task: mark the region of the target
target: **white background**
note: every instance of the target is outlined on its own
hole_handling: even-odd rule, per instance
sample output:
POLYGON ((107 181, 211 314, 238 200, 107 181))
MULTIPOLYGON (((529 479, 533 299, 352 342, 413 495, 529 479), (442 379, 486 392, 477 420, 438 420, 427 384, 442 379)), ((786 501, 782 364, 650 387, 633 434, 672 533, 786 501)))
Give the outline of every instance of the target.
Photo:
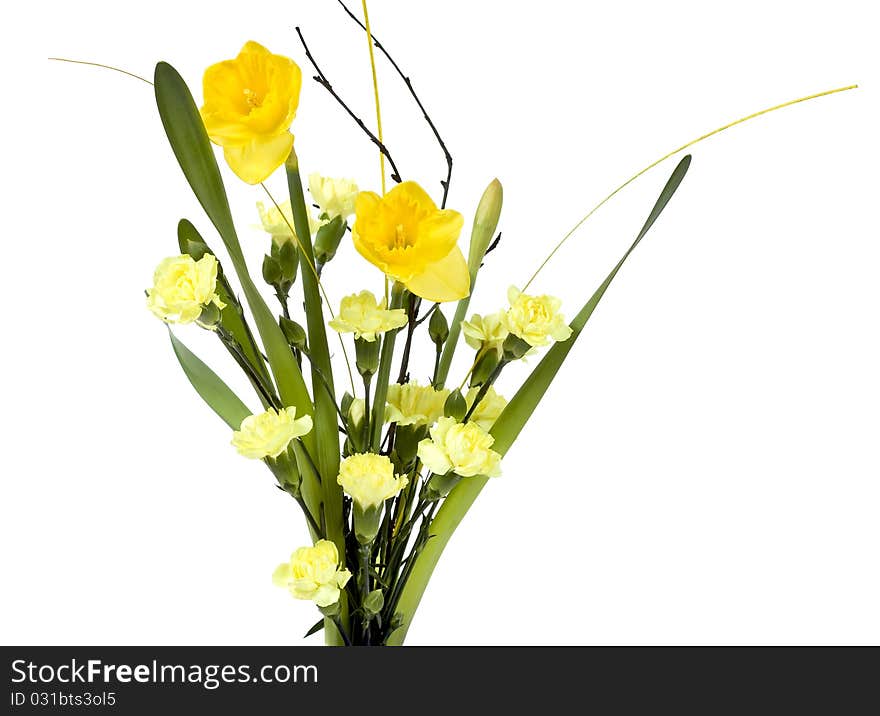
MULTIPOLYGON (((612 287, 545 400, 445 552, 409 634, 412 644, 688 644, 877 643, 880 639, 880 454, 878 159, 878 55, 867 2, 612 3, 414 2, 372 0, 373 28, 413 79, 456 159, 449 204, 470 219, 484 185, 496 175, 505 183, 504 240, 484 270, 471 308, 484 313, 501 307, 507 284, 523 283, 552 245, 609 189, 669 149, 739 116, 802 95, 857 82, 862 88, 766 116, 695 147, 693 166, 677 196, 612 287)), ((299 23, 331 82, 373 124, 366 40, 333 2, 156 2, 88 2, 19 4, 2 29, 3 132, 2 571, 0 637, 5 643, 298 644, 317 614, 270 583, 271 570, 307 537, 297 510, 262 466, 235 455, 227 428, 195 396, 174 360, 162 325, 145 310, 143 293, 158 260, 175 252, 175 222, 186 215, 218 246, 166 143, 148 85, 112 72, 45 61, 60 56, 111 63, 150 77, 156 59, 174 63, 201 100, 201 70, 253 39, 306 65, 292 27, 299 23)), ((671 161, 640 179, 584 226, 533 286, 561 296, 572 316, 628 245, 674 165, 671 161)), ((316 83, 306 81, 294 130, 303 169, 357 178, 363 188, 378 188, 378 161, 372 147, 316 83)), ((387 142, 404 173, 438 195, 443 157, 397 78, 379 61, 387 142)), ((380 276, 346 244, 325 274, 332 301, 362 288, 380 289, 380 276)), ((260 192, 226 176, 243 244, 256 272, 268 241, 254 226, 260 192)), ((178 333, 256 407, 235 367, 211 338, 192 326, 178 333)), ((525 372, 505 375, 500 390, 511 396, 525 372)), ((281 173, 269 183, 282 194, 281 173)))

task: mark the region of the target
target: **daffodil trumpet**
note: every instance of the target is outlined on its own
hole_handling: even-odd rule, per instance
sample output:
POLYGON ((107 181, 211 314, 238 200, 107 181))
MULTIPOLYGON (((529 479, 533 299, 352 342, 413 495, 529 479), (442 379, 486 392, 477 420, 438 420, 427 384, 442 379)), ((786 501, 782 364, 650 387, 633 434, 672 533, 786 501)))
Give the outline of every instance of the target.
MULTIPOLYGON (((560 299, 527 284, 507 282, 506 295, 488 295, 489 311, 468 314, 471 299, 500 222, 504 193, 499 180, 491 181, 474 209, 468 247, 460 245, 466 214, 447 205, 452 160, 432 121, 425 115, 448 160, 439 206, 420 182, 402 178, 391 160, 393 187, 385 186, 384 164, 379 186, 361 187, 350 178, 312 171, 304 185, 295 144, 315 137, 294 138, 293 125, 297 113, 322 111, 311 105, 300 106, 301 70, 296 62, 252 40, 206 69, 202 78, 204 101, 199 111, 182 77, 165 62, 157 66, 155 92, 162 122, 183 173, 222 240, 247 300, 239 301, 209 244, 186 219, 178 225, 178 250, 159 253, 146 300, 148 311, 174 331, 203 331, 219 339, 254 388, 256 411, 172 333, 173 350, 190 384, 230 430, 231 459, 262 462, 303 513, 306 528, 300 545, 289 545, 270 580, 299 602, 310 602, 321 616, 328 645, 401 645, 443 548, 489 479, 524 479, 506 457, 627 258, 655 223, 688 172, 689 155, 676 166, 633 244, 571 321, 560 299), (221 156, 231 180, 262 186, 261 202, 250 219, 261 231, 246 251, 264 257, 255 273, 236 232, 217 157, 221 156), (283 166, 289 196, 279 203, 269 191, 267 180, 283 166), (523 362, 531 369, 522 384, 513 386, 510 366, 523 362), (346 365, 349 386, 340 396, 334 372, 346 365), (356 280, 343 280, 336 267, 354 261, 356 280), (259 279, 278 302, 271 309, 256 286, 259 279), (468 354, 452 365, 458 347, 468 354)), ((380 126, 377 136, 359 119, 358 125, 390 160, 380 126)), ((321 83, 353 117, 307 51, 321 83)), ((422 109, 411 83, 393 62, 422 109)), ((378 84, 373 84, 379 120, 378 84)))

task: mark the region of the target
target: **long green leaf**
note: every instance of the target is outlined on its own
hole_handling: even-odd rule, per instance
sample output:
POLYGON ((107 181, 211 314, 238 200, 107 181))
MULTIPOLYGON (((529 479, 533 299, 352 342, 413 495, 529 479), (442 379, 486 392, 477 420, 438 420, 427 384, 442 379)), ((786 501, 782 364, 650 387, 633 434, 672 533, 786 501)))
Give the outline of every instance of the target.
POLYGON ((242 421, 252 413, 232 390, 202 361, 183 344, 169 329, 169 334, 174 352, 185 374, 197 392, 208 405, 234 430, 239 430, 242 421))
MULTIPOLYGON (((504 455, 513 443, 541 400, 602 297, 624 263, 649 230, 664 209, 682 181, 690 165, 691 158, 688 154, 679 163, 671 175, 636 239, 607 277, 570 324, 573 332, 568 341, 554 344, 498 418, 491 431, 496 440, 492 448, 504 455)), ((404 620, 402 626, 390 636, 388 643, 394 645, 401 644, 435 566, 451 536, 487 482, 488 477, 465 478, 454 488, 437 513, 431 528, 431 538, 418 558, 400 599, 398 608, 404 620)))
MULTIPOLYGON (((313 406, 304 380, 284 335, 249 274, 237 235, 217 163, 203 123, 190 92, 181 76, 171 65, 160 61, 155 68, 154 81, 157 106, 168 139, 184 174, 194 193, 223 240, 251 311, 263 344, 284 406, 295 406, 299 415, 313 413, 313 406)), ((304 478, 303 492, 307 502, 315 510, 319 504, 318 485, 304 478)), ((303 438, 306 445, 312 451, 315 446, 314 434, 310 433, 303 438)))
MULTIPOLYGON (((316 449, 323 501, 323 509, 327 538, 335 543, 340 554, 345 554, 342 487, 337 482, 340 460, 340 444, 332 367, 327 339, 323 307, 315 262, 308 217, 296 153, 292 149, 285 165, 295 231, 303 254, 303 265, 301 274, 308 332, 309 358, 312 368, 312 381, 315 405, 314 429, 317 445, 316 449)), ((332 621, 328 619, 324 638, 328 644, 340 644, 341 637, 332 621)), ((343 594, 340 605, 340 618, 345 625, 348 620, 346 599, 343 594)))

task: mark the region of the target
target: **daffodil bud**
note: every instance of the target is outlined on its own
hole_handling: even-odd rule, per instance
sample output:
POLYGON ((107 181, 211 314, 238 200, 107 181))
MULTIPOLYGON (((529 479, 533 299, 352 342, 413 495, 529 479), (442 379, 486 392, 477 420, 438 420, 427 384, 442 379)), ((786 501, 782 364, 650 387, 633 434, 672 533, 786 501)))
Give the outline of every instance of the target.
POLYGON ((532 346, 528 342, 517 336, 512 333, 508 335, 503 344, 503 352, 504 360, 508 361, 513 361, 518 360, 531 350, 532 346))
POLYGON ((369 617, 373 617, 381 613, 384 606, 384 595, 381 589, 377 589, 370 592, 364 601, 363 606, 364 610, 369 617))
POLYGON ((318 265, 324 265, 333 259, 346 230, 346 220, 341 216, 337 216, 320 227, 317 232, 314 243, 314 252, 315 260, 318 265))
POLYGON ((502 186, 498 179, 494 179, 485 190, 476 210, 469 249, 468 265, 472 284, 482 261, 484 256, 494 236, 500 216, 503 200, 503 191, 502 186))
POLYGON ((444 409, 444 416, 453 418, 457 421, 461 421, 467 412, 468 406, 464 397, 458 389, 450 393, 445 402, 444 409))
POLYGON ((472 372, 469 383, 470 387, 482 385, 494 371, 502 357, 500 348, 489 348, 479 358, 472 372))
POLYGON ((274 286, 280 282, 282 277, 282 272, 280 264, 276 259, 268 255, 265 255, 262 265, 262 275, 265 282, 269 285, 274 286))
POLYGON ((364 378, 369 378, 377 372, 379 367, 381 342, 377 340, 370 341, 360 338, 355 338, 356 365, 359 372, 364 378))
POLYGON ((286 339, 289 345, 302 351, 307 353, 307 341, 305 329, 299 323, 282 316, 279 319, 279 324, 286 339))
POLYGON ((447 320, 438 306, 433 312, 429 321, 429 336, 439 349, 449 336, 449 329, 447 320))

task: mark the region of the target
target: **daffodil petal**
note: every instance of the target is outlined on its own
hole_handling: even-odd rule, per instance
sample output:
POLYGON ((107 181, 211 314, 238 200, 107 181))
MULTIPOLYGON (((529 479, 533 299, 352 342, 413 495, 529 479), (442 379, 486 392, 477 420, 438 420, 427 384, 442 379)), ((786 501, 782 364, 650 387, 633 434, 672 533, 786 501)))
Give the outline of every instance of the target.
POLYGON ((470 289, 470 278, 467 263, 460 249, 456 245, 445 258, 428 265, 423 272, 414 276, 405 283, 406 288, 412 293, 424 299, 436 302, 442 302, 457 301, 469 295, 470 289))
POLYGON ((268 139, 255 139, 246 145, 224 146, 224 156, 232 171, 240 178, 248 184, 257 184, 268 178, 286 159, 293 145, 293 134, 287 132, 268 139))

